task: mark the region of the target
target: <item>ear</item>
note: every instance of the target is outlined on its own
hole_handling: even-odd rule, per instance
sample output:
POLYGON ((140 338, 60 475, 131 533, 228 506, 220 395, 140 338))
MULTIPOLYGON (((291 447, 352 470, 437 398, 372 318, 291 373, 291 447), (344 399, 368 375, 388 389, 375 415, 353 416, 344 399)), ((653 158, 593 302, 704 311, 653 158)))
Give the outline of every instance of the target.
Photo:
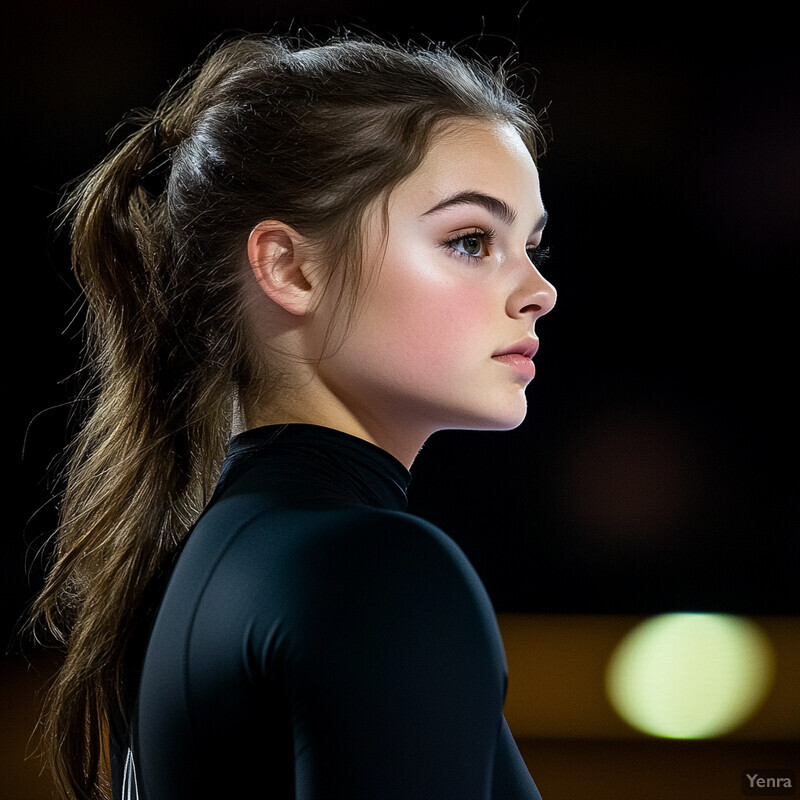
POLYGON ((314 291, 312 278, 314 271, 308 259, 308 248, 303 237, 289 226, 279 221, 267 220, 260 223, 251 231, 248 241, 248 258, 257 283, 266 296, 293 315, 304 315, 311 309, 314 291))

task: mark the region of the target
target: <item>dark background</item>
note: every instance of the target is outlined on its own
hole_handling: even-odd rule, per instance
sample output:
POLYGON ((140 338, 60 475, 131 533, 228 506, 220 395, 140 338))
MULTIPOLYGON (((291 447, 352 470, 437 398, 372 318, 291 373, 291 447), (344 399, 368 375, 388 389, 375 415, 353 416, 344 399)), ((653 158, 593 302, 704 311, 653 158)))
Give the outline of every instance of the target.
POLYGON ((148 2, 27 2, 4 12, 3 85, 4 304, 8 433, 5 486, 10 509, 2 541, 2 625, 6 640, 40 579, 40 550, 56 519, 48 468, 63 447, 81 340, 73 320, 78 310, 63 236, 55 234, 53 216, 64 185, 96 163, 106 150, 106 134, 129 108, 150 104, 215 35, 230 30, 286 32, 293 23, 321 34, 341 23, 403 40, 468 41, 485 54, 504 57, 514 42, 536 74, 535 107, 547 107, 553 140, 540 166, 552 256, 546 273, 560 291, 558 307, 538 326, 542 341, 526 424, 511 433, 439 433, 425 448, 414 469, 411 508, 438 523, 458 540, 477 567, 499 611, 635 614, 674 610, 702 610, 771 615, 797 615, 796 354, 800 144, 795 23, 762 4, 742 16, 696 17, 691 8, 519 3, 462 3, 437 9, 418 1, 382 6, 357 0, 338 2, 148 2))

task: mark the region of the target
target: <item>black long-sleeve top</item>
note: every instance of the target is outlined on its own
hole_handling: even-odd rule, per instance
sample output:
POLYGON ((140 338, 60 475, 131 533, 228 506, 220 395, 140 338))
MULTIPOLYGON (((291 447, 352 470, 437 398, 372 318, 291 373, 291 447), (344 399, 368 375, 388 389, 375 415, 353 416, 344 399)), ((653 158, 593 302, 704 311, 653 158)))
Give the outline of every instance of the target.
POLYGON ((438 528, 405 512, 409 472, 389 454, 369 443, 335 430, 307 425, 259 427, 233 438, 215 496, 185 542, 161 597, 139 655, 125 724, 112 724, 112 768, 115 797, 122 800, 257 799, 288 800, 541 800, 502 715, 507 679, 504 655, 493 609, 478 576, 456 544, 438 528))

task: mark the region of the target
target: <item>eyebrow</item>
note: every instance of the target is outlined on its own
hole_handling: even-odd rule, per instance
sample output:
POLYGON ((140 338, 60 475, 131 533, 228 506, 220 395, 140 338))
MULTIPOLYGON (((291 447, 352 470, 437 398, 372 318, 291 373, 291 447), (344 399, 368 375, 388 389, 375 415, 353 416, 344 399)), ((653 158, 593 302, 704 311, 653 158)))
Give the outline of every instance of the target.
MULTIPOLYGON (((515 222, 517 216, 515 211, 505 202, 493 196, 474 191, 466 191, 452 195, 438 203, 422 215, 424 217, 455 206, 468 204, 480 206, 509 226, 515 222)), ((542 230, 546 225, 548 214, 545 210, 531 233, 536 233, 542 230)))

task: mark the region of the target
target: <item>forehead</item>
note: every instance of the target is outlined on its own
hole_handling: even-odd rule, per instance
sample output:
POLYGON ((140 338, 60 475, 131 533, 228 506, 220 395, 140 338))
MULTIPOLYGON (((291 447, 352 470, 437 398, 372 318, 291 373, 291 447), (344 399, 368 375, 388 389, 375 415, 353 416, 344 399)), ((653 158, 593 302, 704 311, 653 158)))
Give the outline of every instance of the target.
POLYGON ((497 198, 512 208, 523 224, 537 221, 544 211, 540 195, 539 176, 534 160, 517 131, 508 123, 471 120, 459 120, 449 124, 434 135, 429 148, 419 167, 399 184, 389 196, 389 211, 403 209, 415 215, 422 215, 446 198, 462 192, 475 192, 497 198))
POLYGON ((465 120, 451 123, 433 137, 429 149, 420 166, 399 185, 395 192, 397 199, 410 199, 416 196, 420 203, 433 203, 457 190, 481 191, 500 198, 524 213, 537 213, 528 209, 530 205, 541 207, 538 171, 531 155, 517 131, 508 123, 465 120))
POLYGON ((518 131, 509 122, 465 119, 463 120, 452 120, 442 126, 439 131, 432 136, 428 152, 422 164, 430 167, 445 159, 454 148, 483 155, 489 158, 519 158, 532 163, 532 158, 518 131))

